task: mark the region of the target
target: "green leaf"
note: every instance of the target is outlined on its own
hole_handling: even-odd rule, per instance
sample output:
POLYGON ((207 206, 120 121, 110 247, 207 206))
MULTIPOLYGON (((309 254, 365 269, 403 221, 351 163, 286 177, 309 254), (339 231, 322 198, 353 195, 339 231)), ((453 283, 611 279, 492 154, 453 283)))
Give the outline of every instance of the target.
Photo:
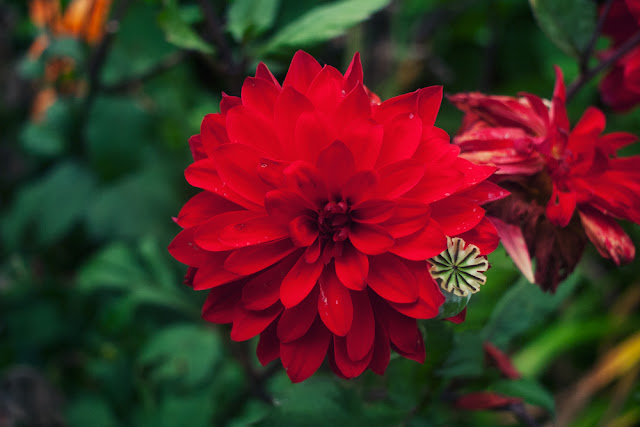
POLYGON ((67 419, 69 427, 82 427, 90 425, 97 427, 114 427, 122 425, 117 419, 114 414, 108 403, 96 396, 83 396, 71 402, 67 410, 67 419))
POLYGON ((567 54, 577 57, 584 51, 591 39, 597 25, 597 11, 596 2, 589 0, 530 0, 531 6, 539 25, 545 34, 561 49, 567 54))
POLYGON ((177 199, 178 193, 174 187, 180 182, 168 171, 166 166, 155 156, 146 156, 147 166, 133 175, 127 177, 102 190, 94 200, 87 208, 87 224, 89 233, 95 238, 104 239, 122 238, 127 239, 134 239, 142 235, 151 235, 162 236, 168 231, 175 230, 170 218, 179 203, 177 199))
POLYGON ((484 360, 483 339, 481 335, 478 331, 465 331, 454 335, 454 345, 444 365, 438 372, 439 375, 446 377, 464 376, 465 377, 476 377, 481 375, 484 371, 483 362, 484 360))
POLYGON ((122 97, 104 97, 97 98, 88 116, 88 122, 85 129, 88 146, 89 157, 94 167, 104 179, 116 178, 133 169, 141 162, 146 141, 149 137, 150 123, 150 118, 142 108, 130 99, 122 97))
POLYGON ((29 122, 23 129, 20 135, 20 141, 24 149, 32 154, 48 157, 53 157, 62 154, 68 145, 69 135, 69 130, 72 123, 72 112, 71 105, 66 101, 58 100, 47 109, 44 121, 41 123, 35 123, 29 122))
POLYGON ((553 395, 536 381, 524 378, 517 380, 502 380, 492 385, 491 389, 496 392, 508 396, 521 398, 530 404, 539 406, 547 410, 551 413, 555 413, 555 403, 553 395))
POLYGON ((86 208, 95 192, 95 181, 90 172, 84 167, 72 162, 63 162, 48 171, 45 175, 29 184, 23 186, 2 222, 2 234, 7 245, 12 246, 17 246, 21 240, 40 245, 48 245, 63 237, 85 214, 86 208))
POLYGON ((338 36, 353 26, 365 20, 372 14, 388 5, 391 0, 343 0, 314 8, 286 26, 274 35, 261 50, 261 54, 272 54, 287 49, 300 48, 320 43, 338 36))
POLYGON ((208 54, 214 54, 214 48, 202 39, 189 24, 178 7, 174 2, 170 2, 165 9, 158 16, 158 23, 160 27, 164 32, 167 41, 181 48, 199 51, 208 54))
POLYGON ((497 347, 506 347, 512 339, 533 327, 542 323, 544 319, 556 309, 573 291, 581 279, 579 272, 575 271, 566 281, 561 284, 555 294, 546 293, 537 286, 528 282, 523 277, 508 290, 496 305, 488 323, 483 330, 483 334, 486 340, 493 342, 497 347))
POLYGON ((254 38, 268 30, 272 27, 275 20, 280 2, 279 0, 234 0, 228 10, 227 21, 227 29, 238 43, 250 38, 254 38))
POLYGON ((170 261, 164 252, 160 252, 158 243, 152 239, 143 239, 136 249, 121 242, 117 242, 107 247, 88 261, 80 270, 77 277, 78 289, 88 292, 105 291, 118 291, 123 295, 112 305, 108 307, 108 323, 111 327, 120 328, 131 322, 136 309, 141 305, 151 305, 169 308, 190 316, 197 314, 198 309, 190 303, 178 287, 179 280, 167 269, 158 265, 164 264, 168 265, 170 261))
POLYGON ((190 324, 178 324, 165 329, 155 334, 145 345, 137 361, 141 368, 151 368, 151 377, 154 382, 159 383, 167 381, 174 382, 186 387, 194 387, 210 378, 213 374, 218 363, 222 357, 222 344, 218 336, 213 329, 190 324))

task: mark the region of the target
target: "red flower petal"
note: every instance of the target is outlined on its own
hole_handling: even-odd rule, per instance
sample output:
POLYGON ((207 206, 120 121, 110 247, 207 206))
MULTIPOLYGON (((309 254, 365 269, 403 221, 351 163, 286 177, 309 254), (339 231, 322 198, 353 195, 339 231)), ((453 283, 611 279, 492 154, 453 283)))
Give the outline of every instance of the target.
POLYGON ((429 222, 431 209, 428 205, 418 201, 400 198, 396 200, 396 206, 393 212, 393 216, 381 224, 394 238, 404 237, 416 232, 421 229, 429 222))
POLYGON ((195 243, 195 228, 188 228, 178 234, 169 245, 168 250, 173 257, 180 262, 197 268, 207 262, 210 254, 195 243))
POLYGON ((280 357, 280 344, 276 332, 276 324, 274 322, 261 333, 256 352, 258 359, 263 366, 265 366, 274 360, 280 357))
POLYGON ((368 255, 375 255, 383 253, 394 245, 394 239, 385 229, 375 224, 369 224, 353 223, 350 228, 349 233, 349 238, 352 244, 360 251, 368 255))
POLYGON ((267 308, 276 303, 280 298, 280 288, 282 281, 288 272, 293 266, 299 257, 299 254, 291 254, 277 264, 263 272, 251 277, 244 286, 242 292, 242 302, 245 308, 251 310, 262 310, 267 308))
POLYGON ((225 262, 224 268, 237 274, 247 275, 255 273, 274 264, 297 249, 288 238, 279 241, 237 249, 231 253, 225 262))
POLYGON ((273 190, 265 194, 265 208, 268 214, 276 221, 287 224, 295 218, 308 212, 308 209, 303 198, 291 191, 273 190))
POLYGON ((195 162, 188 167, 185 172, 185 177, 188 183, 195 187, 210 191, 219 195, 235 203, 248 209, 257 208, 258 204, 252 202, 241 196, 230 188, 223 182, 216 169, 215 162, 211 159, 207 158, 195 162))
POLYGON ((359 52, 356 52, 353 57, 351 62, 346 71, 344 75, 344 91, 349 92, 359 83, 363 83, 363 71, 359 52))
POLYGON ((510 194, 508 191, 489 181, 483 181, 478 185, 463 192, 456 194, 459 196, 464 197, 468 200, 476 204, 480 205, 505 198, 510 194))
POLYGON ((340 141, 335 141, 319 154, 316 164, 317 168, 322 172, 326 178, 326 182, 330 192, 339 194, 347 181, 355 171, 355 164, 353 155, 347 146, 340 141))
POLYGON ((319 172, 316 168, 305 162, 301 161, 295 161, 284 170, 286 181, 290 188, 307 201, 317 209, 322 208, 328 197, 326 186, 319 172))
POLYGON ((384 124, 384 136, 381 149, 376 166, 379 167, 402 160, 410 159, 412 157, 420 143, 422 131, 422 121, 413 113, 406 113, 396 117, 384 124))
POLYGON ((450 236, 454 236, 469 230, 476 226, 484 217, 485 211, 477 205, 464 198, 457 196, 453 196, 431 204, 432 211, 431 216, 440 226, 445 234, 450 236))
POLYGON ((578 211, 587 236, 594 244, 601 255, 606 258, 610 258, 618 265, 629 262, 635 257, 635 248, 630 238, 613 218, 607 216, 594 209, 581 207, 578 211))
POLYGON ((516 403, 521 403, 523 399, 505 396, 491 392, 476 392, 466 394, 458 398, 454 403, 457 408, 467 410, 482 410, 503 408, 516 403))
POLYGON ((375 328, 374 351, 372 359, 369 365, 370 370, 379 375, 384 375, 385 372, 390 360, 390 348, 389 339, 385 329, 380 323, 381 322, 377 319, 375 323, 375 328))
POLYGON ((277 303, 267 309, 258 311, 248 310, 240 306, 234 315, 233 326, 229 337, 234 341, 245 341, 254 337, 260 333, 276 319, 283 309, 281 303, 277 303))
POLYGON ((500 238, 494 224, 485 216, 474 228, 457 236, 463 239, 466 243, 475 245, 479 248, 482 255, 486 255, 494 251, 498 246, 500 242, 500 238))
POLYGON ((373 312, 367 291, 351 291, 350 293, 353 306, 353 319, 351 327, 346 336, 346 348, 349 360, 361 360, 368 354, 373 347, 375 336, 375 321, 373 312))
POLYGON ((491 217, 490 220, 495 226, 504 248, 515 264, 530 283, 535 282, 531 258, 528 251, 527 244, 520 226, 506 223, 496 217, 491 217))
POLYGON ((417 161, 410 159, 389 164, 379 170, 380 180, 375 192, 378 197, 386 199, 394 199, 403 195, 413 188, 420 181, 424 175, 424 165, 417 161))
POLYGON ((220 240, 221 233, 231 224, 237 224, 260 216, 259 212, 243 210, 241 211, 234 211, 226 212, 209 219, 208 221, 198 227, 195 234, 195 240, 198 245, 204 249, 210 251, 226 251, 233 248, 220 240))
POLYGON ((289 86, 283 89, 276 103, 274 113, 274 126, 283 151, 283 155, 285 159, 289 159, 294 158, 297 149, 294 142, 295 131, 298 119, 303 113, 314 111, 313 105, 304 95, 297 91, 293 87, 289 86))
POLYGON ((229 323, 233 321, 236 310, 241 298, 241 287, 239 283, 233 283, 226 285, 211 289, 205 302, 202 309, 202 317, 207 321, 220 324, 229 323))
POLYGON ((425 88, 419 90, 418 105, 418 113, 423 125, 423 129, 434 125, 443 97, 443 86, 432 86, 425 88))
POLYGON ((215 216, 228 211, 235 211, 242 210, 242 207, 214 193, 204 191, 197 194, 188 201, 183 207, 178 215, 177 222, 181 227, 186 228, 192 227, 203 223, 215 216))
POLYGON ((251 147, 243 144, 226 144, 219 147, 215 150, 215 162, 216 168, 223 182, 233 190, 246 199, 258 205, 263 206, 265 193, 272 189, 262 181, 258 175, 258 169, 261 164, 261 154, 251 147))
POLYGON ((189 138, 188 142, 194 161, 202 160, 207 158, 207 154, 205 153, 204 148, 202 142, 201 135, 197 134, 199 135, 194 135, 189 138))
POLYGON ((307 98, 312 101, 316 108, 321 111, 326 112, 332 111, 342 98, 343 82, 343 76, 338 70, 331 66, 325 65, 312 82, 306 93, 307 98))
POLYGON ((351 216, 352 220, 362 223, 379 223, 388 219, 393 215, 396 205, 395 201, 374 199, 370 199, 351 207, 351 216))
POLYGON ((363 124, 370 122, 371 110, 371 104, 369 96, 363 85, 359 84, 347 91, 347 94, 334 111, 332 116, 332 120, 335 124, 338 131, 342 132, 346 131, 354 124, 363 124))
POLYGON ((229 253, 225 252, 218 252, 216 253, 211 253, 206 263, 199 267, 192 282, 192 286, 194 290, 201 290, 213 288, 230 282, 236 280, 242 276, 228 271, 224 269, 224 262, 229 253))
POLYGON ((316 284, 319 277, 322 272, 324 265, 320 259, 313 263, 308 263, 305 258, 301 256, 294 266, 283 280, 280 291, 280 299, 286 308, 290 308, 298 304, 306 297, 316 284))
POLYGON ((337 276, 343 285, 352 290, 362 290, 366 288, 366 279, 368 275, 369 265, 368 257, 364 254, 356 249, 351 245, 345 245, 343 249, 342 255, 335 259, 335 268, 337 276))
POLYGON ((353 120, 335 137, 343 142, 349 149, 353 153, 357 170, 367 170, 372 169, 376 162, 382 144, 384 132, 383 126, 375 124, 368 120, 353 120))
POLYGON ((486 354, 493 364, 495 364, 504 376, 510 379, 517 379, 521 378, 521 374, 517 370, 507 355, 494 345, 490 342, 486 341, 483 344, 483 348, 486 354))
POLYGON ((372 346, 362 359, 351 359, 348 353, 347 344, 347 340, 345 337, 335 336, 334 334, 333 345, 334 355, 336 366, 346 378, 353 378, 361 374, 367 367, 373 355, 374 350, 372 346))
POLYGON ((422 261, 435 256, 442 252, 447 246, 446 236, 439 225, 435 221, 431 221, 419 231, 408 236, 395 239, 395 245, 388 251, 408 260, 418 261, 422 261))
POLYGON ((576 193, 571 191, 565 192, 558 189, 554 182, 552 195, 546 207, 546 215, 550 222, 559 227, 566 227, 570 221, 576 206, 576 193))
POLYGON ((294 140, 295 158, 314 164, 315 164, 320 152, 331 144, 336 138, 334 134, 329 131, 329 126, 318 112, 315 111, 301 114, 297 122, 294 134, 294 140))
POLYGON ((428 319, 436 317, 439 313, 440 306, 444 303, 445 299, 437 285, 429 273, 427 264, 424 260, 423 262, 404 262, 416 278, 419 292, 419 296, 416 302, 405 304, 390 302, 391 307, 403 314, 412 318, 419 319, 428 319))
POLYGON ((319 234, 317 222, 307 215, 303 215, 296 218, 290 222, 289 229, 290 237, 295 245, 301 247, 306 247, 310 245, 315 241, 319 234))
POLYGON ((375 305, 376 314, 380 315, 381 320, 384 325, 392 344, 397 347, 397 351, 402 352, 404 356, 420 363, 424 362, 425 351, 423 339, 418 329, 416 320, 400 313, 392 308, 384 301, 378 300, 375 305))
MULTIPOLYGON (((242 105, 254 110, 259 113, 266 119, 271 122, 273 118, 274 107, 281 90, 274 83, 264 79, 247 77, 244 81, 241 91, 242 105)), ((271 123, 266 127, 273 129, 271 123)), ((229 111, 229 118, 233 114, 229 111)), ((241 109, 233 109, 235 111, 241 109)))
POLYGON ((287 227, 274 221, 271 217, 265 216, 263 217, 251 218, 244 220, 241 219, 234 223, 228 225, 219 233, 219 241, 223 244, 233 248, 237 248, 269 242, 287 237, 289 235, 289 231, 287 227))
POLYGON ((319 318, 316 318, 315 322, 304 336, 295 341, 288 343, 281 343, 280 350, 280 355, 283 366, 292 382, 296 383, 304 380, 311 376, 321 365, 326 355, 332 335, 328 329, 324 326, 319 318))
POLYGON ((256 78, 260 78, 268 81, 278 88, 281 88, 280 84, 270 71, 266 65, 264 63, 260 62, 257 67, 255 76, 256 78))
POLYGON ((305 299, 295 306, 284 310, 278 323, 277 334, 281 342, 291 342, 296 340, 305 335, 313 323, 318 313, 318 304, 317 304, 319 292, 318 287, 314 287, 305 299))
POLYGON ((319 286, 320 292, 318 300, 318 312, 323 322, 332 333, 341 336, 345 336, 351 328, 353 317, 353 307, 349 291, 338 279, 333 269, 327 268, 320 277, 319 282, 319 286))
POLYGON ((343 199, 350 205, 355 205, 366 199, 369 192, 375 188, 379 181, 379 175, 374 171, 360 171, 353 175, 346 183, 342 190, 343 199))
POLYGON ((383 298, 389 301, 401 303, 412 303, 418 299, 419 291, 415 276, 411 272, 401 259, 391 254, 385 254, 376 256, 370 258, 369 272, 367 282, 370 288, 383 298))
POLYGON ((467 308, 466 306, 460 313, 452 317, 447 318, 444 320, 447 320, 455 324, 460 324, 464 322, 466 318, 467 308))
POLYGON ((200 135, 203 149, 209 157, 212 157, 217 147, 221 145, 229 142, 226 126, 226 116, 219 114, 208 114, 202 119, 200 130, 200 135))
POLYGON ((222 98, 220 104, 220 111, 222 115, 226 115, 229 110, 239 105, 242 105, 242 101, 240 97, 227 95, 225 92, 222 92, 222 98))
POLYGON ((311 83, 322 68, 318 62, 310 55, 304 51, 298 50, 293 58, 283 84, 283 87, 292 86, 298 91, 304 94, 307 90, 311 83))

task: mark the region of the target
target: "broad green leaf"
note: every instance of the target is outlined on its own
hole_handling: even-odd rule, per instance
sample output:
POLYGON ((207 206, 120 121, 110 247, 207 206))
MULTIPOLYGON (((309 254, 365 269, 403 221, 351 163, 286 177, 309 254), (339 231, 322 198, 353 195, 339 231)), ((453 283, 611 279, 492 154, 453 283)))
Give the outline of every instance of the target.
POLYGON ((155 156, 146 156, 147 166, 133 175, 127 177, 102 190, 87 208, 87 219, 88 232, 94 237, 100 239, 112 239, 117 238, 134 239, 142 235, 150 235, 163 236, 169 231, 175 230, 174 225, 171 220, 171 216, 179 205, 178 194, 175 187, 181 182, 168 171, 166 166, 155 156))
POLYGON ((213 47, 199 36, 182 14, 181 11, 175 3, 171 2, 158 16, 158 22, 160 27, 164 32, 167 41, 181 48, 199 51, 211 55, 214 51, 213 47))
POLYGON ((633 325, 639 323, 631 321, 620 323, 615 322, 609 317, 601 317, 595 319, 571 321, 557 324, 537 337, 513 357, 512 361, 518 370, 525 376, 536 376, 543 372, 544 368, 552 362, 564 352, 605 335, 619 332, 625 327, 631 330, 633 325))
POLYGON ((453 347, 444 365, 438 372, 439 375, 446 377, 464 376, 465 377, 476 377, 481 375, 484 371, 483 363, 484 359, 483 344, 483 340, 481 334, 477 331, 465 331, 454 335, 453 347))
POLYGON ((577 269, 569 278, 558 287, 558 291, 554 294, 544 292, 538 286, 528 283, 523 277, 508 290, 496 305, 489 321, 483 330, 484 339, 492 342, 499 347, 505 347, 515 337, 538 325, 562 303, 573 291, 581 279, 577 269))
POLYGON ((229 7, 227 17, 227 28, 236 41, 241 42, 249 38, 254 38, 268 30, 272 27, 277 13, 280 1, 278 0, 234 0, 229 7))
POLYGON ((165 40, 165 35, 157 22, 157 7, 143 2, 131 2, 123 19, 120 23, 117 34, 109 51, 102 73, 103 82, 108 85, 115 84, 123 80, 134 79, 139 75, 148 71, 176 50, 175 46, 165 40))
POLYGON ((561 49, 568 54, 577 57, 584 51, 592 37, 597 25, 597 10, 596 3, 592 0, 529 0, 535 16, 543 32, 561 49))
POLYGON ((83 396, 71 402, 67 409, 67 420, 69 427, 84 427, 90 425, 96 427, 114 427, 122 425, 115 416, 108 402, 96 396, 83 396))
POLYGON ((146 142, 152 130, 150 118, 144 110, 131 99, 122 97, 105 97, 97 98, 89 113, 85 133, 88 144, 89 157, 94 167, 104 179, 110 179, 117 178, 135 168, 141 162, 146 142))
POLYGON ((391 0, 343 0, 313 8, 283 28, 274 35, 261 50, 262 54, 273 54, 285 49, 300 48, 323 42, 338 36, 353 26, 365 20, 371 15, 389 4, 391 0))
POLYGON ((188 388, 194 387, 211 378, 219 361, 222 357, 222 344, 216 332, 212 329, 190 324, 178 324, 167 328, 153 335, 145 345, 137 361, 140 367, 151 369, 151 377, 154 382, 159 383, 167 381, 176 383, 188 388))
POLYGON ((553 395, 541 385, 532 379, 524 379, 512 380, 502 380, 492 385, 491 390, 501 394, 513 397, 520 397, 530 404, 540 406, 547 410, 551 413, 555 413, 555 403, 553 395))
POLYGON ((21 241, 27 242, 31 245, 48 245, 63 237, 86 213, 86 207, 95 193, 95 181, 89 170, 80 165, 72 162, 64 162, 58 164, 38 179, 28 184, 24 185, 11 206, 10 210, 3 218, 1 227, 4 241, 8 246, 19 246, 21 241))
POLYGON ((164 264, 169 264, 168 256, 160 252, 158 243, 151 239, 143 239, 135 249, 131 246, 121 242, 117 242, 107 247, 88 261, 79 272, 77 278, 78 288, 86 292, 107 291, 117 291, 122 295, 114 304, 106 306, 108 318, 107 322, 111 327, 120 328, 132 321, 136 309, 141 305, 151 305, 169 308, 190 316, 197 314, 197 308, 192 305, 178 287, 179 280, 167 269, 159 265, 164 264))

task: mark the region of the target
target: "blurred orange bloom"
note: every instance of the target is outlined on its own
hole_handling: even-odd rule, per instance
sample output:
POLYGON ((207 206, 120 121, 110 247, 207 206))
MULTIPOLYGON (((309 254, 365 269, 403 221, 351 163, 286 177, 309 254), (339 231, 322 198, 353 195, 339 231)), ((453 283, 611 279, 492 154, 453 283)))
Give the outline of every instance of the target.
POLYGON ((37 26, 48 30, 54 35, 63 35, 81 39, 90 44, 94 44, 100 41, 104 35, 106 21, 108 17, 111 5, 111 0, 72 0, 62 15, 60 0, 31 0, 29 5, 31 21, 37 26))

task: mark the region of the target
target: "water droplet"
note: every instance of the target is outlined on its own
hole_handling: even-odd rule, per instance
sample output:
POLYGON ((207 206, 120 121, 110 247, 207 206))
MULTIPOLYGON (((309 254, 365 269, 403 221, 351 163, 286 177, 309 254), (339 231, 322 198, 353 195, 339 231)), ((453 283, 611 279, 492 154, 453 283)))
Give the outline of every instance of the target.
POLYGON ((452 194, 447 192, 443 194, 448 197, 449 196, 452 194))
POLYGON ((409 119, 412 119, 416 116, 412 113, 409 114, 409 119))
POLYGON ((263 163, 259 166, 261 166, 261 168, 265 168, 269 166, 265 163, 263 163))

